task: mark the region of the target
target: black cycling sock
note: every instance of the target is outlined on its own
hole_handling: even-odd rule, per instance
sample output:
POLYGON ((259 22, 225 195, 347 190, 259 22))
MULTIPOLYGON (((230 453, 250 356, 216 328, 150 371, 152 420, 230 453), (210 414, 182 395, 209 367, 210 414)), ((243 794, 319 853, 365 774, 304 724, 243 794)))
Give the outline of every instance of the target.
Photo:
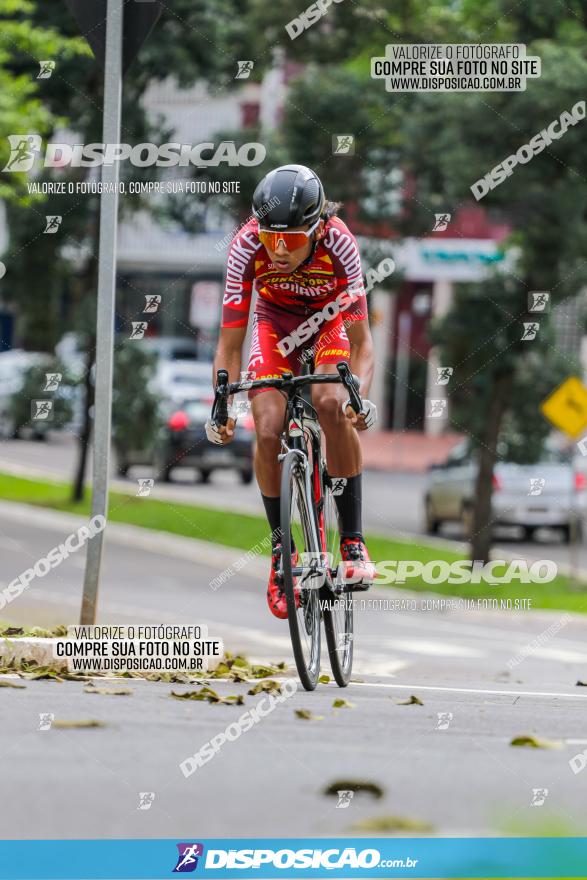
POLYGON ((269 497, 261 494, 267 517, 272 534, 272 540, 273 546, 280 541, 280 497, 269 497))
MULTIPOLYGON (((267 517, 271 530, 272 548, 281 543, 281 528, 280 497, 269 497, 261 494, 267 517)), ((292 534, 291 541, 292 552, 296 549, 292 534)))
POLYGON ((362 473, 348 478, 332 477, 333 492, 338 492, 334 496, 340 519, 340 530, 341 538, 353 538, 363 541, 362 528, 362 473))

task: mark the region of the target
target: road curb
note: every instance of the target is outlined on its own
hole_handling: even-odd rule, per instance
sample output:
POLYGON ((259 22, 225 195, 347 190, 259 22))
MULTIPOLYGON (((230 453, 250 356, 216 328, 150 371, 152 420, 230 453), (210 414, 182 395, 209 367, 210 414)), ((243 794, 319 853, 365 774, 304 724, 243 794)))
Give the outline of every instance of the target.
POLYGON ((31 660, 42 666, 50 665, 65 669, 65 662, 53 658, 53 647, 58 640, 54 638, 29 637, 17 638, 3 637, 0 641, 0 659, 9 662, 13 661, 18 663, 24 660, 31 660))
MULTIPOLYGON (((251 556, 250 551, 165 532, 134 525, 108 521, 105 540, 126 547, 163 554, 216 568, 230 576, 231 570, 244 570, 247 576, 266 581, 269 568, 269 558, 259 554, 251 556)), ((64 529, 72 531, 88 523, 88 518, 78 515, 16 502, 0 501, 0 513, 9 516, 13 521, 42 527, 63 534, 64 529)))
MULTIPOLYGON (((152 529, 109 521, 107 526, 106 541, 125 547, 162 554, 215 568, 220 572, 210 583, 210 589, 216 589, 239 572, 266 584, 271 559, 263 554, 152 529), (218 586, 211 587, 215 580, 218 586)), ((87 517, 22 503, 0 500, 0 513, 9 516, 14 521, 50 529, 62 535, 64 530, 74 531, 81 525, 87 524, 87 517)), ((440 537, 413 535, 412 539, 423 546, 465 554, 468 545, 440 537)), ((573 572, 571 566, 557 563, 558 572, 563 575, 578 577, 587 583, 587 570, 577 568, 573 572)), ((492 558, 510 561, 521 557, 507 549, 495 545, 492 549, 492 558)), ((420 591, 401 590, 397 595, 415 597, 425 595, 420 591)), ((549 609, 532 609, 534 615, 546 612, 551 613, 549 609)), ((430 590, 430 597, 447 596, 430 590)), ((401 536, 396 535, 380 535, 392 540, 401 536)), ((383 595, 389 595, 387 587, 380 587, 383 595)), ((537 558, 528 557, 528 563, 534 563, 537 558)))

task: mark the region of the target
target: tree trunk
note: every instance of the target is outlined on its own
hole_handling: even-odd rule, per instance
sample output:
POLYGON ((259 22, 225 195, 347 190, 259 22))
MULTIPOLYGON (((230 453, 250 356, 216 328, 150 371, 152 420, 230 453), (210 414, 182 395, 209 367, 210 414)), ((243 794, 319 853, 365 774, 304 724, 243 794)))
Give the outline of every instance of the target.
POLYGON ((95 337, 91 338, 86 355, 84 385, 84 396, 83 421, 79 437, 77 465, 72 490, 72 502, 80 502, 84 499, 85 480, 89 447, 92 430, 92 421, 90 412, 94 402, 94 388, 91 375, 95 349, 95 337))
MULTIPOLYGON (((78 441, 78 451, 76 469, 72 489, 72 501, 77 502, 83 500, 85 483, 87 461, 92 429, 92 422, 90 411, 94 403, 94 389, 91 379, 92 366, 95 358, 96 339, 95 334, 95 311, 90 318, 92 328, 84 335, 87 340, 87 345, 85 365, 82 425, 78 441)), ((91 251, 82 277, 81 292, 81 298, 92 303, 96 303, 97 295, 99 248, 99 205, 97 205, 89 220, 89 238, 92 244, 91 251)))
POLYGON ((512 385, 513 377, 511 373, 501 373, 496 376, 493 385, 483 434, 480 438, 479 455, 479 468, 476 480, 471 533, 471 559, 489 562, 490 556, 492 527, 491 522, 491 506, 493 473, 497 455, 497 443, 503 417, 512 385))

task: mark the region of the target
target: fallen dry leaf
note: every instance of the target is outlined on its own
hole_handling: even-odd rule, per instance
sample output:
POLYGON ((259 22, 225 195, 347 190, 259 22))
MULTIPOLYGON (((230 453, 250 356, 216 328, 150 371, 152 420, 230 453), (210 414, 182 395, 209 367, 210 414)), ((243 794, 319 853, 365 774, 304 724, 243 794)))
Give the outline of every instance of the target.
POLYGON ((546 749, 558 749, 562 748, 563 744, 561 741, 557 741, 540 738, 530 735, 520 735, 512 739, 510 743, 511 746, 526 747, 546 749))
POLYGON ((104 688, 100 688, 93 686, 84 689, 84 692, 87 693, 105 695, 132 695, 133 691, 130 689, 121 688, 117 689, 104 688))
POLYGON ((93 719, 87 719, 83 720, 53 720, 51 727, 54 728, 64 729, 91 728, 102 728, 106 727, 106 723, 93 719))
POLYGON ((294 710, 296 717, 297 717, 303 720, 323 720, 323 716, 313 715, 309 710, 301 709, 294 710))
POLYGON ((218 703, 230 705, 232 704, 241 705, 245 704, 243 695, 232 695, 225 697, 220 696, 216 691, 204 685, 199 691, 189 691, 182 693, 172 691, 171 696, 177 699, 200 701, 206 701, 210 703, 218 703))
POLYGON ((429 832, 433 830, 433 826, 427 822, 411 818, 394 815, 386 815, 361 821, 352 826, 352 830, 374 832, 394 832, 398 831, 429 832))
POLYGON ((250 695, 255 695, 262 692, 277 693, 281 693, 282 691, 280 683, 271 679, 264 679, 252 687, 247 693, 250 695))
POLYGON ((419 705, 423 706, 424 705, 423 701, 418 698, 418 697, 414 695, 410 695, 410 697, 404 700, 396 700, 396 705, 419 705))
POLYGON ((371 795, 374 799, 380 799, 384 794, 384 789, 375 782, 355 779, 341 779, 333 782, 324 789, 322 793, 327 796, 338 796, 338 791, 352 791, 356 793, 363 793, 371 795))

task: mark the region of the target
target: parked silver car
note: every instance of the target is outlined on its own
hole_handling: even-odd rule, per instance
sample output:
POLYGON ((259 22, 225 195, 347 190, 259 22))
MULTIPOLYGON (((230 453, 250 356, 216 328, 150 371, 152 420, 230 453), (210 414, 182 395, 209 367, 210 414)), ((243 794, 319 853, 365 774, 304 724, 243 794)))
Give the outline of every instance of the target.
MULTIPOLYGON (((587 485, 585 473, 575 468, 570 454, 549 448, 538 463, 530 465, 499 461, 494 469, 492 504, 492 520, 495 526, 515 526, 523 528, 523 539, 532 540, 538 528, 555 528, 561 531, 565 542, 570 542, 574 528, 579 536, 582 531, 582 519, 586 511, 587 485)), ((477 466, 476 457, 467 440, 455 447, 445 463, 429 468, 424 497, 425 524, 428 534, 436 534, 445 522, 460 522, 466 535, 470 533, 477 466)))

